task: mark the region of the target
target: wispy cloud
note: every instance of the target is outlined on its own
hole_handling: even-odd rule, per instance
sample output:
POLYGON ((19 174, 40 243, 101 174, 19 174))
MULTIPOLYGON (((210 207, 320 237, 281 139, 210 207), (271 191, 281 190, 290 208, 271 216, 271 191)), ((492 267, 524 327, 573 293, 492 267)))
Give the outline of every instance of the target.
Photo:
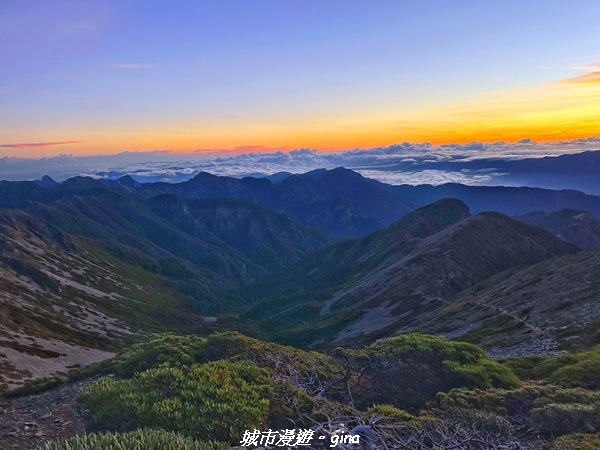
POLYGON ((0 145, 0 147, 5 148, 20 148, 24 149, 31 148, 41 148, 45 147, 63 145, 74 144, 83 142, 84 141, 75 140, 73 141, 50 142, 34 143, 22 143, 6 144, 0 145))
POLYGON ((585 74, 574 77, 568 78, 562 81, 562 83, 571 84, 580 84, 585 85, 594 84, 592 85, 600 84, 600 67, 595 67, 593 70, 585 74))
POLYGON ((149 69, 157 67, 161 65, 162 64, 154 63, 116 63, 111 65, 112 68, 119 69, 134 70, 149 69))
POLYGON ((596 64, 591 64, 573 67, 569 69, 573 70, 577 70, 594 71, 600 70, 600 63, 594 63, 596 64))

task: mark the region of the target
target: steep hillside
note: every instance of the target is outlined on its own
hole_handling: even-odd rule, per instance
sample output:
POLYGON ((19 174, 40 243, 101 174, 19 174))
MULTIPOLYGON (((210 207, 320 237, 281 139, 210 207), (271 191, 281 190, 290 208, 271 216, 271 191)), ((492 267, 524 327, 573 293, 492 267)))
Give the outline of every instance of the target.
POLYGON ((247 314, 248 318, 256 320, 267 317, 263 330, 273 337, 291 342, 307 344, 323 341, 346 342, 354 344, 403 331, 429 330, 441 324, 455 330, 456 325, 436 318, 439 312, 459 293, 505 270, 534 263, 563 254, 575 252, 576 247, 559 240, 543 230, 527 226, 500 214, 490 213, 470 216, 465 205, 457 200, 443 200, 409 214, 390 227, 362 240, 339 244, 307 257, 287 273, 279 277, 277 287, 269 278, 246 289, 252 293, 251 300, 264 299, 247 314))
POLYGON ((569 209, 566 209, 561 211, 552 213, 540 212, 534 212, 515 217, 515 219, 528 224, 541 227, 549 231, 558 237, 566 241, 574 244, 581 248, 587 249, 600 246, 600 220, 589 212, 569 209))
MULTIPOLYGON (((123 256, 131 251, 119 247, 124 246, 167 265, 192 266, 180 270, 204 271, 202 278, 229 286, 232 280, 239 285, 274 271, 278 271, 310 252, 330 244, 331 238, 257 205, 237 200, 184 200, 171 196, 146 199, 122 187, 108 187, 93 179, 79 177, 68 180, 60 185, 45 189, 34 183, 19 183, 7 184, 4 189, 9 195, 0 201, 3 206, 11 205, 22 209, 65 233, 83 236, 101 242, 104 247, 123 256), (219 277, 228 279, 219 281, 219 277)), ((177 268, 164 267, 165 274, 172 275, 177 268)))
POLYGON ((223 283, 223 277, 232 277, 239 283, 250 281, 255 277, 266 274, 266 270, 246 258, 237 250, 232 248, 215 236, 201 239, 187 233, 152 211, 148 203, 140 199, 110 191, 103 190, 99 192, 81 193, 74 195, 68 195, 48 204, 33 204, 28 207, 28 211, 67 233, 81 236, 98 241, 103 247, 115 254, 133 262, 136 257, 140 259, 139 263, 158 273, 180 279, 195 278, 204 283, 223 283))
POLYGON ((333 239, 298 223, 283 214, 276 214, 253 203, 230 199, 182 199, 172 195, 162 195, 150 199, 149 206, 156 213, 190 235, 208 241, 218 239, 245 256, 250 260, 271 272, 279 271, 311 252, 322 248, 333 243, 333 239))
POLYGON ((188 329, 202 326, 202 317, 190 310, 188 299, 169 286, 168 280, 135 265, 125 263, 80 238, 69 236, 23 211, 0 210, 0 390, 20 385, 26 380, 49 376, 111 357, 134 332, 175 329, 181 325, 181 318, 185 316, 188 329))
MULTIPOLYGON (((525 329, 531 331, 530 337, 538 340, 557 341, 565 348, 586 348, 600 343, 600 277, 600 250, 594 249, 553 258, 525 268, 493 278, 473 289, 467 290, 453 300, 457 304, 473 303, 500 311, 509 312, 515 320, 524 325, 525 329)), ((519 343, 518 336, 503 336, 506 343, 519 343)), ((487 324, 485 322, 473 327, 472 335, 481 331, 487 324)))
POLYGON ((331 242, 331 239, 285 217, 250 203, 237 200, 183 200, 169 195, 147 200, 120 192, 112 191, 88 179, 74 180, 61 188, 54 188, 46 203, 29 200, 22 205, 24 210, 0 209, 0 384, 5 388, 19 385, 23 380, 50 375, 110 357, 126 340, 142 331, 177 330, 182 332, 203 332, 220 327, 220 321, 213 325, 206 324, 201 314, 234 313, 245 309, 244 299, 231 291, 263 275, 279 271, 313 250, 322 248, 331 242), (54 193, 54 189, 68 189, 75 192, 54 193))
POLYGON ((355 283, 362 277, 371 273, 386 260, 400 259, 418 243, 419 239, 436 233, 469 216, 468 208, 462 202, 454 200, 444 200, 410 213, 391 226, 364 239, 343 242, 314 253, 301 260, 298 264, 274 278, 270 276, 258 281, 247 290, 250 300, 254 302, 261 301, 261 304, 248 314, 255 319, 263 317, 262 309, 266 308, 270 314, 280 315, 289 313, 293 315, 300 312, 299 318, 308 313, 312 317, 318 312, 320 303, 343 285, 355 283), (304 308, 307 297, 316 300, 309 308, 304 308))

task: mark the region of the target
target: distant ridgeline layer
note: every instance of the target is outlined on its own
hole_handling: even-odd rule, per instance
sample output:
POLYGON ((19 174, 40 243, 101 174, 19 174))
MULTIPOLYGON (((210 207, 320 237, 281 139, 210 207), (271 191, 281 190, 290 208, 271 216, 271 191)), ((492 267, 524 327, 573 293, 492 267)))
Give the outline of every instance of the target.
POLYGON ((392 223, 412 210, 445 198, 455 198, 464 201, 473 213, 492 211, 512 216, 538 211, 555 212, 567 208, 590 212, 596 217, 600 216, 600 197, 572 190, 553 190, 537 188, 468 186, 457 184, 411 186, 407 185, 393 186, 366 178, 348 169, 339 168, 331 170, 320 169, 302 174, 270 179, 249 177, 241 179, 217 176, 202 172, 186 182, 178 183, 138 183, 128 175, 116 180, 98 180, 82 177, 71 178, 60 184, 47 177, 35 182, 0 182, 0 208, 21 208, 29 201, 48 203, 66 195, 98 193, 106 189, 125 195, 130 194, 146 199, 162 194, 172 194, 189 199, 228 198, 248 201, 289 216, 299 222, 338 238, 354 238, 363 237, 392 223))
POLYGON ((47 177, 37 182, 0 182, 0 369, 4 388, 108 358, 140 332, 172 331, 203 334, 222 329, 240 329, 271 339, 303 346, 360 345, 405 331, 424 331, 480 344, 487 348, 532 353, 549 352, 561 347, 585 348, 597 342, 600 338, 589 330, 598 329, 598 276, 600 263, 597 250, 580 251, 578 247, 592 248, 598 238, 599 197, 576 192, 525 188, 476 187, 453 184, 438 186, 392 186, 368 179, 352 171, 340 168, 271 179, 217 177, 203 172, 183 184, 138 183, 129 176, 113 181, 78 177, 57 183, 47 177), (535 227, 507 217, 514 214, 535 227))

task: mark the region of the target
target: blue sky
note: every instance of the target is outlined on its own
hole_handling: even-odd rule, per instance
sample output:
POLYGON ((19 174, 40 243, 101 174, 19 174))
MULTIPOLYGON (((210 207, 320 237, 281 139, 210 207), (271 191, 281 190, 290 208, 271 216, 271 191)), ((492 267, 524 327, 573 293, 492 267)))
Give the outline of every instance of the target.
POLYGON ((245 148, 272 150, 308 147, 326 151, 389 145, 406 141, 431 141, 437 143, 507 140, 529 137, 550 139, 587 137, 596 125, 598 86, 594 83, 573 97, 557 88, 563 80, 597 73, 600 60, 599 2, 595 1, 332 1, 54 1, 0 0, 0 149, 0 156, 43 157, 65 152, 81 155, 168 149, 183 153, 196 150, 241 152, 245 148), (551 117, 532 106, 542 101, 559 112, 551 117), (507 107, 504 98, 527 99, 527 107, 507 107), (480 118, 487 113, 493 120, 483 123, 480 118))

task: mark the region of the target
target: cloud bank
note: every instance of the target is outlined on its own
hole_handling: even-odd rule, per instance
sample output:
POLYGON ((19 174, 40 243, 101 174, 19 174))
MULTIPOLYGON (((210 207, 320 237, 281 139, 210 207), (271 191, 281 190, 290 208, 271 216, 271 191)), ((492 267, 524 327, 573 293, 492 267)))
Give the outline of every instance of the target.
MULTIPOLYGON (((302 149, 291 151, 260 152, 251 150, 265 150, 259 146, 246 146, 242 148, 251 152, 229 157, 212 157, 204 151, 188 154, 177 154, 169 151, 129 152, 109 156, 77 157, 65 154, 50 158, 32 159, 8 157, 0 158, 0 179, 38 179, 47 174, 59 181, 78 175, 114 179, 128 174, 140 182, 166 181, 173 182, 184 181, 203 171, 217 175, 237 177, 252 176, 267 176, 280 172, 301 173, 320 168, 329 169, 342 166, 356 171, 367 177, 391 184, 441 184, 451 182, 473 185, 501 184, 505 174, 498 168, 502 161, 549 156, 600 149, 600 137, 591 138, 547 143, 538 143, 526 138, 516 143, 486 143, 454 144, 435 146, 429 143, 403 143, 385 147, 328 153, 309 149, 302 149), (474 169, 468 164, 480 161, 474 169)), ((58 145, 63 143, 45 143, 58 145)))

